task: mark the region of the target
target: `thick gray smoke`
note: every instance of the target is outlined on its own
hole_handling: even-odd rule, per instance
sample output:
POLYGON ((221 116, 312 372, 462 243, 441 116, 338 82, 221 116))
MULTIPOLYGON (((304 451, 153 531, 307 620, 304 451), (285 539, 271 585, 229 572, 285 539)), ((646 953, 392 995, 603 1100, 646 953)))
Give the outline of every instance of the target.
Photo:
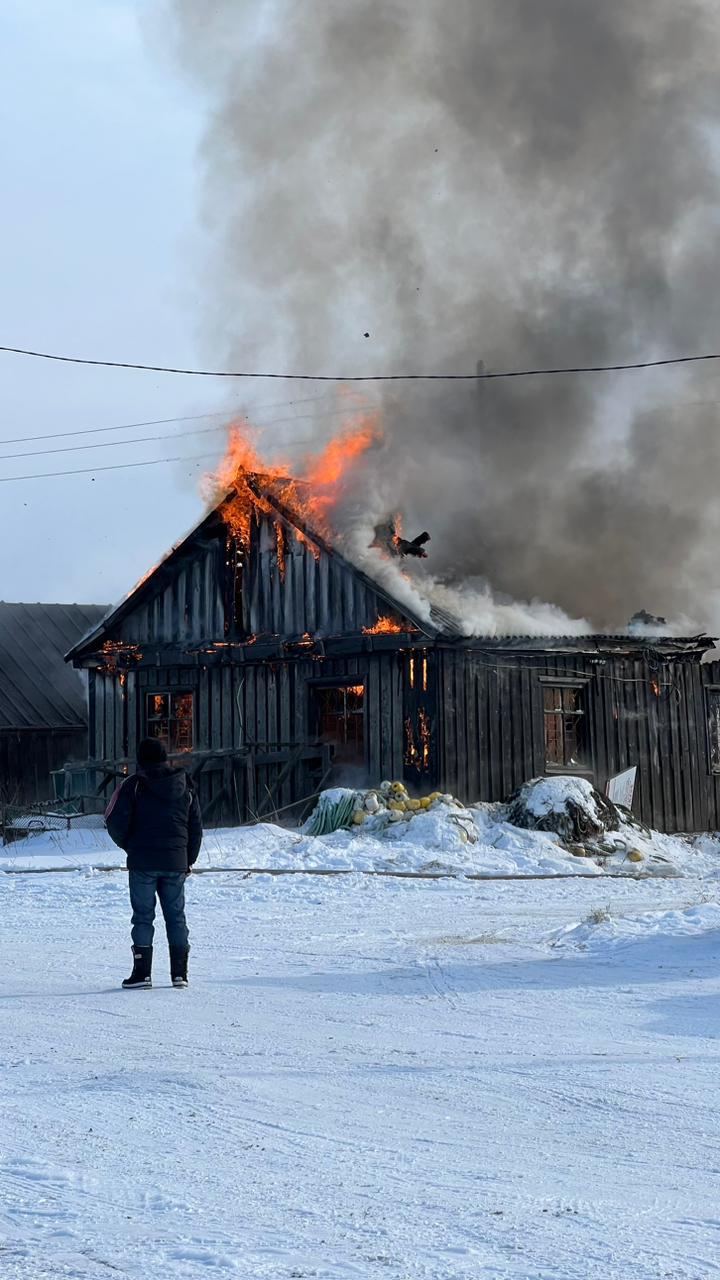
MULTIPOLYGON (((204 152, 204 210, 216 257, 209 287, 213 355, 238 367, 265 366, 309 372, 471 372, 482 359, 487 370, 599 363, 720 349, 720 284, 717 275, 720 13, 711 0, 451 0, 176 0, 173 10, 180 53, 210 99, 211 115, 204 152)), ((712 629, 720 623, 718 558, 720 447, 715 365, 693 373, 599 374, 471 383, 396 384, 382 397, 386 442, 370 457, 357 501, 367 517, 404 507, 408 532, 431 528, 431 571, 450 586, 487 584, 499 599, 546 600, 598 627, 619 627, 640 607, 712 629)))

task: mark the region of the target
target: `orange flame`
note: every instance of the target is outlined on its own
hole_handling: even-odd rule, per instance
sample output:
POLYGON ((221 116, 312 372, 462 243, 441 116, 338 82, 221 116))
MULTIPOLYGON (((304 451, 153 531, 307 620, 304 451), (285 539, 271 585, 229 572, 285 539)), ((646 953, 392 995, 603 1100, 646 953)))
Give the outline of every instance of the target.
POLYGON ((389 615, 380 615, 373 627, 363 627, 363 634, 367 635, 386 634, 397 634, 403 632, 403 626, 389 615))
MULTIPOLYGON (((226 453, 216 471, 204 480, 205 497, 214 501, 232 491, 232 496, 223 508, 223 515, 231 533, 245 549, 249 546, 252 520, 260 513, 273 517, 279 530, 276 509, 248 481, 257 476, 263 485, 270 483, 277 498, 289 511, 323 536, 332 538, 332 512, 342 494, 348 475, 361 456, 382 438, 376 415, 357 415, 355 424, 346 427, 317 454, 307 456, 298 474, 294 477, 287 462, 268 463, 259 452, 248 424, 232 423, 226 453)), ((277 531, 277 558, 281 577, 285 567, 285 542, 277 531)), ((300 532, 292 530, 298 540, 307 544, 317 556, 319 552, 312 542, 300 532)))

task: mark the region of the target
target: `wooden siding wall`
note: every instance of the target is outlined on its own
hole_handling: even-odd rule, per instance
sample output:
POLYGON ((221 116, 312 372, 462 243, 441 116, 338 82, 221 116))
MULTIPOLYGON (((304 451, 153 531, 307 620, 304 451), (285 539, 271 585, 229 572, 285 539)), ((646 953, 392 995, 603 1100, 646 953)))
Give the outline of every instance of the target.
POLYGON ((130 612, 122 623, 118 637, 124 643, 142 645, 154 642, 171 644, 193 643, 224 638, 225 617, 223 591, 226 569, 226 543, 223 535, 195 544, 192 557, 178 560, 158 591, 130 612))
MULTIPOLYGON (((281 572, 275 519, 261 514, 251 527, 251 551, 242 568, 242 625, 240 635, 298 637, 307 633, 320 637, 361 632, 363 627, 374 626, 379 616, 389 613, 389 608, 363 580, 332 556, 320 551, 317 558, 306 542, 299 540, 288 526, 283 525, 284 565, 281 572)), ((192 554, 182 557, 160 574, 158 590, 130 611, 112 636, 116 641, 130 645, 193 645, 226 639, 234 627, 234 619, 225 617, 229 586, 227 561, 229 554, 223 525, 213 534, 194 544, 192 554)))
MULTIPOLYGON (((314 680, 365 683, 367 779, 403 776, 402 667, 395 652, 365 654, 358 657, 316 660, 304 659, 239 664, 221 663, 202 667, 142 667, 129 671, 124 686, 119 675, 90 671, 91 757, 98 760, 134 759, 137 744, 145 729, 145 696, 155 690, 193 690, 195 694, 195 749, 200 750, 252 747, 261 753, 288 748, 312 740, 311 693, 314 680)), ((226 787, 235 795, 234 807, 223 802, 216 814, 217 821, 250 820, 247 771, 238 764, 232 777, 228 760, 210 761, 199 774, 199 794, 205 808, 226 787)), ((282 806, 292 804, 312 789, 314 774, 309 763, 301 763, 283 783, 275 803, 282 806)), ((258 805, 266 802, 283 768, 281 763, 259 765, 253 787, 258 805)))
POLYGON ((720 682, 720 664, 670 663, 657 669, 644 660, 608 656, 602 666, 580 655, 527 655, 486 651, 481 655, 464 650, 441 651, 439 742, 441 785, 467 800, 503 800, 528 778, 545 774, 543 706, 541 677, 586 678, 587 729, 589 744, 587 776, 603 791, 609 776, 637 764, 639 770, 633 812, 648 824, 665 831, 715 830, 720 826, 720 777, 710 772, 707 744, 705 686, 720 682), (659 697, 652 689, 654 679, 661 685, 659 697))
POLYGON ((68 760, 83 760, 87 754, 88 731, 83 727, 74 730, 0 730, 0 801, 11 804, 44 802, 54 799, 51 771, 61 769, 68 760))
POLYGON ((293 637, 305 634, 321 637, 359 632, 366 626, 373 626, 381 614, 388 614, 388 608, 364 582, 335 558, 323 552, 316 556, 307 544, 299 540, 290 529, 284 526, 284 578, 279 567, 276 524, 270 516, 262 516, 252 528, 252 550, 244 573, 243 588, 247 633, 293 637))

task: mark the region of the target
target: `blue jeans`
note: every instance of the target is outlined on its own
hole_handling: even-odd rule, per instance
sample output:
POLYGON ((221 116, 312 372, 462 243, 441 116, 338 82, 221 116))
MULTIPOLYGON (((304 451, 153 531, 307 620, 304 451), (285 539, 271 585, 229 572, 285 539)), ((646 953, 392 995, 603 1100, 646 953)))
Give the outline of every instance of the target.
POLYGON ((165 922, 169 947, 187 948, 189 935, 185 915, 184 889, 186 877, 186 872, 154 872, 129 869, 129 888, 132 911, 131 937, 134 945, 140 947, 152 946, 156 905, 156 894, 159 899, 165 922))

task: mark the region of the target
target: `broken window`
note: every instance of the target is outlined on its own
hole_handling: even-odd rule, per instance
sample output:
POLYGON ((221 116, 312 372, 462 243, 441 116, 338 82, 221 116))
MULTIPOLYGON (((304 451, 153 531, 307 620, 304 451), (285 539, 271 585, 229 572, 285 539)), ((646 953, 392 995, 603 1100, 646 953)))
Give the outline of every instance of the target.
POLYGON ((709 689, 706 691, 707 707, 708 742, 709 763, 711 772, 720 774, 720 689, 709 689))
POLYGON ((574 768, 582 765, 586 744, 586 725, 585 688, 581 685, 553 685, 545 684, 543 689, 544 729, 546 768, 574 768))
POLYGON ((194 743, 194 694, 190 692, 155 692, 146 694, 146 736, 159 738, 165 745, 169 754, 192 751, 194 743))
POLYGON ((336 761, 363 765, 365 761, 364 734, 364 715, 365 689, 363 684, 338 686, 315 686, 313 692, 318 734, 321 739, 334 745, 334 757, 336 761))

